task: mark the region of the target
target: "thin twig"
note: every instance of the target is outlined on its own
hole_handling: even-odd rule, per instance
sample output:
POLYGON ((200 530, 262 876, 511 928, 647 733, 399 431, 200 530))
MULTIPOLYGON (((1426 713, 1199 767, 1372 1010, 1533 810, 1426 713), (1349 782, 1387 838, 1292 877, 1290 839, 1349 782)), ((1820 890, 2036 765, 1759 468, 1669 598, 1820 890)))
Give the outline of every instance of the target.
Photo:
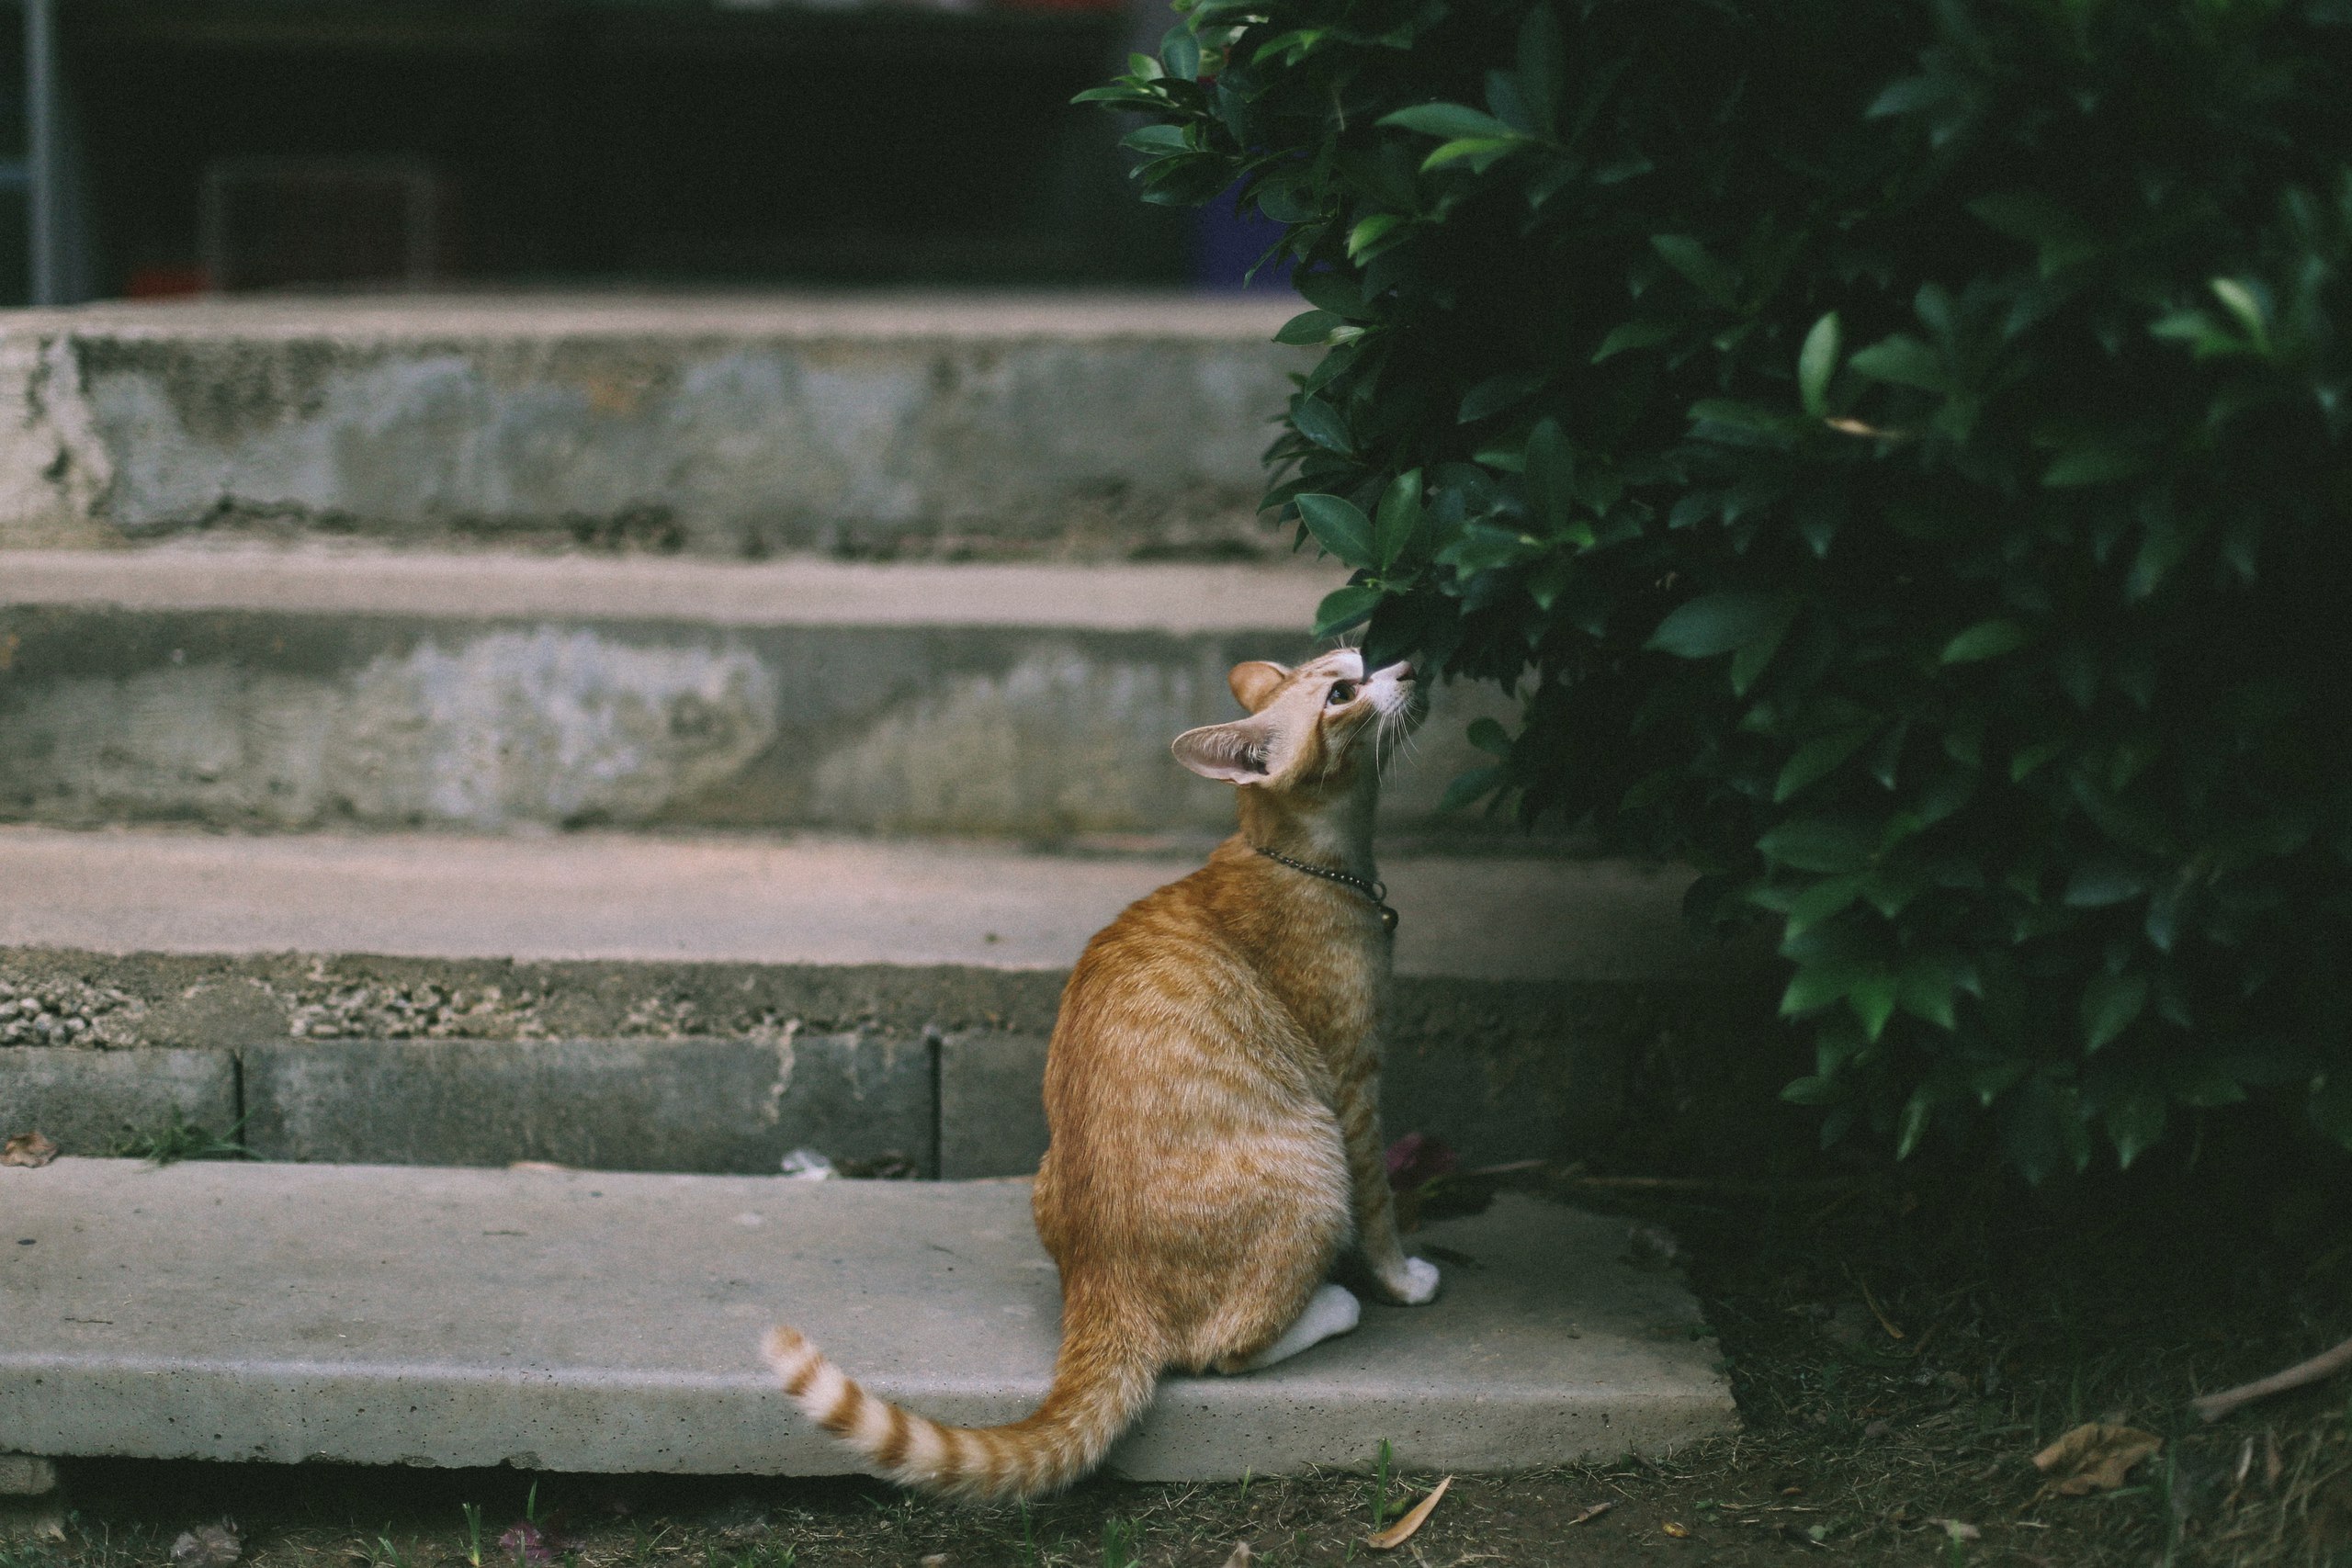
POLYGON ((2328 1350, 2268 1377, 2193 1400, 2192 1406, 2205 1422, 2217 1421, 2243 1405, 2285 1392, 2317 1382, 2352 1365, 2352 1339, 2348 1339, 2328 1350))

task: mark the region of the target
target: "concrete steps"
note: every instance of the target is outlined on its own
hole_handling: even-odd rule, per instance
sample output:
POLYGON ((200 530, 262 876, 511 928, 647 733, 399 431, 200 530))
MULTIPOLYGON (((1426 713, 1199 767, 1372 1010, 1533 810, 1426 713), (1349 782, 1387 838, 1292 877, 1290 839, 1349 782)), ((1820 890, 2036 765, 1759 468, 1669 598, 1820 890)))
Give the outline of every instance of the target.
MULTIPOLYGON (((84 826, 127 820, 192 820, 239 829, 460 827, 480 829, 644 825, 998 835, 1048 841, 1084 834, 1227 830, 1231 791, 1172 765, 1166 745, 1181 730, 1233 715, 1224 672, 1243 658, 1303 656, 1317 599, 1341 579, 1326 567, 763 563, 345 549, 160 547, 134 551, 0 550, 0 816, 84 826)), ((1498 693, 1443 689, 1421 743, 1393 770, 1386 820, 1396 831, 1481 831, 1435 814, 1445 784, 1476 757, 1463 737, 1469 718, 1508 706, 1498 693)))
MULTIPOLYGON (((1229 665, 1304 653, 1315 603, 1340 579, 1258 523, 1259 455, 1301 355, 1269 344, 1282 301, 923 299, 406 299, 96 307, 0 321, 0 1132, 46 1131, 70 1157, 0 1181, 0 1452, 764 1472, 836 1470, 841 1453, 796 1424, 750 1354, 771 1314, 786 1311, 880 1389, 953 1419, 1012 1416, 1042 1392, 1055 1296, 1015 1185, 1041 1153, 1043 1057, 1064 974, 1091 931, 1230 830, 1231 796, 1168 759, 1178 730, 1230 716, 1229 665), (237 1135, 263 1163, 168 1166, 80 1158, 186 1122, 237 1135), (936 1182, 788 1182, 773 1173, 798 1147, 936 1182)), ((1676 913, 1683 879, 1435 813, 1494 694, 1448 691, 1386 792, 1383 864, 1403 919, 1383 1089, 1386 1127, 1442 1136, 1473 1164, 1566 1156, 1611 1126, 1640 1062, 1679 1039, 1737 1037, 1754 953, 1694 949, 1676 913)), ((1385 1436, 1408 1466, 1501 1468, 1655 1449, 1725 1426, 1731 1407, 1684 1291, 1629 1269, 1607 1223, 1510 1201, 1427 1234, 1468 1258, 1429 1314, 1394 1313, 1265 1378, 1172 1384, 1116 1464, 1135 1476, 1209 1478, 1366 1461, 1385 1436)))
MULTIPOLYGON (((1089 936, 1128 902, 1197 863, 1193 855, 1056 856, 971 842, 407 835, 239 837, 152 829, 85 832, 0 828, 0 1122, 90 1154, 172 1115, 218 1130, 243 1121, 244 1143, 266 1158, 490 1165, 533 1158, 604 1168, 762 1172, 803 1144, 854 1159, 901 1158, 923 1175, 998 1176, 1031 1171, 1045 1144, 1038 1089, 1061 977, 1089 936)), ((1391 1126, 1442 1135, 1476 1162, 1561 1156, 1610 1123, 1631 1062, 1664 1032, 1724 1028, 1750 954, 1695 948, 1679 922, 1680 876, 1610 862, 1423 855, 1391 860, 1401 968, 1384 1086, 1391 1126)))
MULTIPOLYGON (((840 1473, 844 1450, 794 1415, 755 1358, 758 1337, 779 1316, 797 1324, 872 1390, 944 1418, 975 1424, 1015 1417, 1043 1395, 1057 1331, 1056 1276, 1033 1236, 1024 1183, 895 1183, 346 1167, 178 1165, 66 1159, 40 1170, 0 1169, 0 1449, 34 1454, 711 1473, 840 1473)), ((1236 1379, 1172 1379, 1111 1461, 1115 1472, 1145 1480, 1223 1480, 1370 1463, 1381 1438, 1414 1471, 1505 1470, 1662 1450, 1733 1427, 1729 1390, 1687 1290, 1625 1263, 1623 1225, 1506 1194, 1486 1215, 1431 1224, 1416 1240, 1445 1250, 1446 1292, 1427 1309, 1368 1308, 1363 1327, 1267 1372, 1236 1379)))
POLYGON ((870 554, 1042 550, 1119 558, 1136 552, 1280 552, 1253 515, 1268 423, 1310 356, 1269 341, 1293 306, 1283 300, 1182 296, 457 297, 108 305, 11 315, 0 328, 0 545, 110 545, 202 528, 283 537, 321 531, 442 545, 492 540, 682 549, 723 558, 808 549, 870 554))

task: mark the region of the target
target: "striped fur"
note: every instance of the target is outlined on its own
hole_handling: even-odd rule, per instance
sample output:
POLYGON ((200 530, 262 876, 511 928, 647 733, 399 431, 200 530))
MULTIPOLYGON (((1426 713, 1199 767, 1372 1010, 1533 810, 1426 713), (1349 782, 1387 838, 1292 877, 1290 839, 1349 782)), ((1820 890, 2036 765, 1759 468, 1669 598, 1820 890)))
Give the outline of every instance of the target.
POLYGON ((1377 1116, 1379 1022, 1388 985, 1390 940, 1374 906, 1357 890, 1272 862, 1258 847, 1368 878, 1380 746, 1417 717, 1409 670, 1365 673, 1359 654, 1343 649, 1293 671, 1259 661, 1237 667, 1229 682, 1250 716, 1180 737, 1176 754, 1193 771, 1238 784, 1241 829, 1197 872, 1136 902, 1088 944, 1066 988, 1048 1054, 1045 1096, 1051 1139, 1032 1201, 1041 1239, 1061 1271, 1064 1334, 1048 1397, 1025 1419, 989 1428, 949 1427, 865 1393, 790 1326, 774 1330, 765 1357, 804 1414, 893 1480, 941 1495, 974 1500, 1037 1496, 1088 1473, 1147 1405, 1164 1370, 1240 1371, 1278 1343, 1351 1240, 1388 1299, 1412 1304, 1435 1293, 1436 1270, 1405 1256, 1394 1226, 1377 1116))
POLYGON ((1126 1337, 1102 1328, 1072 1327, 1065 1334, 1053 1386, 1039 1409, 1016 1423, 984 1429, 946 1426, 865 1393, 794 1329, 780 1325, 771 1331, 763 1355, 804 1415, 865 1457, 888 1479, 944 1496, 971 1501, 1035 1496, 1061 1489, 1091 1471, 1151 1399, 1159 1369, 1126 1337))

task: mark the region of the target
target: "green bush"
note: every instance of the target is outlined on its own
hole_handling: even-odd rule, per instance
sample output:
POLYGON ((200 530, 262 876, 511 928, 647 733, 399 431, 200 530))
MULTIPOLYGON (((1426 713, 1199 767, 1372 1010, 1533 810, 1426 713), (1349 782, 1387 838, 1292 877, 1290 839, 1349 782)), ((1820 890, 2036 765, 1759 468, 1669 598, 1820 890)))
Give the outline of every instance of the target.
POLYGON ((1292 401, 1270 500, 1356 574, 1324 604, 1319 633, 1365 626, 1375 659, 1408 652, 1451 674, 1527 684, 1523 728, 1473 735, 1496 760, 1456 792, 1591 822, 1616 843, 1697 863, 1694 916, 1785 918, 1786 1012, 1810 1033, 1819 1065, 1786 1096, 1826 1108, 1825 1138, 1868 1127, 1907 1153, 1928 1135, 1993 1133, 2029 1176, 2085 1167, 2102 1138, 2126 1165, 2198 1107, 2296 1100, 2323 1132, 2352 1145, 2352 796, 2345 595, 2352 564, 2352 5, 2327 0, 1195 0, 1159 55, 1090 96, 1151 120, 1127 139, 1148 199, 1199 203, 1228 190, 1281 223, 1309 310, 1280 337, 1325 349, 1292 401))

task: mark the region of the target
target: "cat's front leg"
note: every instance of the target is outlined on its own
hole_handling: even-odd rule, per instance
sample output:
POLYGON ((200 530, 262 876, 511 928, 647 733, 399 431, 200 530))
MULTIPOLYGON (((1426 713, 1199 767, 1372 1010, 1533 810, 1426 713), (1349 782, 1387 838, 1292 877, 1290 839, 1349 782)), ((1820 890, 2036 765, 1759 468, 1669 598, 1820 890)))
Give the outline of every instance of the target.
POLYGON ((1377 1052, 1368 1048, 1362 1056, 1360 1067, 1340 1083, 1338 1110, 1348 1156, 1358 1245, 1373 1277, 1388 1301, 1399 1304, 1421 1305, 1434 1299, 1440 1286, 1440 1272, 1433 1263, 1406 1255, 1396 1228, 1393 1195, 1379 1131, 1377 1052))

